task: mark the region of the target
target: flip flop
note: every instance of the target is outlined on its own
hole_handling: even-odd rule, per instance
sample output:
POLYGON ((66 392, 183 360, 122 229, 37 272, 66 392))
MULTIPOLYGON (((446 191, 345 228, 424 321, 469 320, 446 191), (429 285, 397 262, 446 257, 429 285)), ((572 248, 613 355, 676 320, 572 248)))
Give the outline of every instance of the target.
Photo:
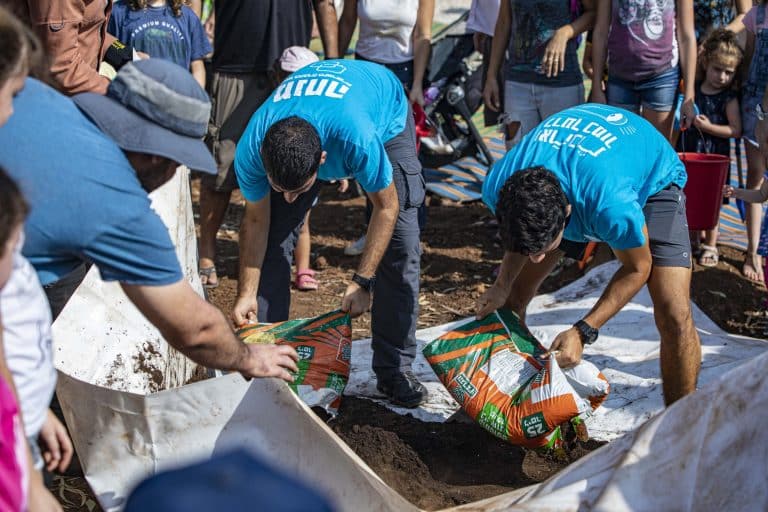
POLYGON ((217 273, 215 266, 211 266, 209 267, 203 267, 199 268, 198 272, 200 277, 206 277, 206 282, 202 284, 204 288, 209 289, 214 289, 218 287, 219 283, 217 273), (216 275, 217 279, 216 283, 209 284, 208 280, 210 279, 211 275, 216 275))
POLYGON ((318 281, 314 278, 315 274, 315 271, 310 269, 304 269, 306 270, 297 271, 296 276, 294 283, 295 288, 301 291, 313 291, 318 289, 319 285, 318 281))

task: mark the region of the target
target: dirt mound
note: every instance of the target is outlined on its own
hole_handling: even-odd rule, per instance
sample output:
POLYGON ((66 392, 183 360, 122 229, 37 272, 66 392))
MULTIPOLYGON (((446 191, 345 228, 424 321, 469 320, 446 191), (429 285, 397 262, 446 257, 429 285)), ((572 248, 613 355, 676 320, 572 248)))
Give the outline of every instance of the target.
POLYGON ((467 418, 445 423, 426 423, 409 416, 401 416, 371 401, 345 396, 338 417, 328 423, 340 437, 387 483, 415 505, 430 510, 434 510, 480 500, 542 481, 585 454, 603 444, 592 440, 584 444, 575 440, 560 457, 540 455, 536 452, 513 446, 492 436, 467 418))

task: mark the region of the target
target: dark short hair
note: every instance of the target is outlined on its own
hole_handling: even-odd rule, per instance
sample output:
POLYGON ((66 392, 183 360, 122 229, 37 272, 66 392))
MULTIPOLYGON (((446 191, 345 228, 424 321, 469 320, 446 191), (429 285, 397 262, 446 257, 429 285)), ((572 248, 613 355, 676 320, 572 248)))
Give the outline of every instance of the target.
POLYGON ((541 166, 527 168, 515 172, 507 179, 499 193, 496 210, 504 249, 524 255, 536 254, 542 252, 546 246, 552 242, 564 228, 567 212, 568 201, 556 176, 549 170, 541 166))
POLYGON ((23 222, 28 212, 28 206, 23 196, 14 180, 0 166, 0 256, 4 256, 3 251, 13 231, 17 225, 23 222))
POLYGON ((273 183, 284 190, 290 191, 301 188, 316 173, 320 163, 322 152, 320 138, 315 128, 307 121, 297 116, 292 116, 274 123, 267 132, 261 146, 261 155, 266 172, 273 183))

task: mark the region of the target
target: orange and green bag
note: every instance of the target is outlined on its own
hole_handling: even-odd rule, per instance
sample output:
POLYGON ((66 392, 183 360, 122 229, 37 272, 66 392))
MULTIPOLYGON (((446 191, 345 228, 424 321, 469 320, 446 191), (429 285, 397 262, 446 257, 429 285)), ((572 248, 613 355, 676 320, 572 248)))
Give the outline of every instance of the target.
POLYGON ((465 411, 484 428, 498 437, 514 444, 532 448, 545 447, 557 447, 561 440, 559 425, 570 420, 577 423, 590 415, 607 397, 609 390, 607 380, 592 364, 584 361, 573 370, 561 370, 554 357, 542 358, 546 350, 522 324, 513 312, 500 309, 481 320, 471 321, 426 344, 423 353, 440 380, 465 411), (572 385, 571 379, 581 392, 588 396, 581 396, 572 385))
POLYGON ((320 407, 333 416, 337 413, 343 391, 349 379, 351 354, 351 321, 349 315, 340 311, 336 311, 313 318, 290 320, 278 323, 249 325, 236 331, 239 338, 247 343, 263 343, 290 344, 299 354, 298 371, 294 376, 295 380, 289 385, 309 407, 320 407))

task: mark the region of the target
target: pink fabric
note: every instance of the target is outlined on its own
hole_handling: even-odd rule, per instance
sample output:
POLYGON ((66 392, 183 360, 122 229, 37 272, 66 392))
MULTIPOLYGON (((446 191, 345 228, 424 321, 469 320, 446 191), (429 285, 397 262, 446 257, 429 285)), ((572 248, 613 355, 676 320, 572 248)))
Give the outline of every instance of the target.
POLYGON ((279 60, 281 69, 286 72, 292 73, 307 65, 320 61, 316 54, 306 47, 297 46, 293 46, 284 50, 279 60))
POLYGON ((23 427, 20 420, 19 411, 15 398, 10 388, 4 379, 0 377, 0 511, 21 511, 26 509, 27 471, 26 456, 26 442, 23 432, 23 427))

